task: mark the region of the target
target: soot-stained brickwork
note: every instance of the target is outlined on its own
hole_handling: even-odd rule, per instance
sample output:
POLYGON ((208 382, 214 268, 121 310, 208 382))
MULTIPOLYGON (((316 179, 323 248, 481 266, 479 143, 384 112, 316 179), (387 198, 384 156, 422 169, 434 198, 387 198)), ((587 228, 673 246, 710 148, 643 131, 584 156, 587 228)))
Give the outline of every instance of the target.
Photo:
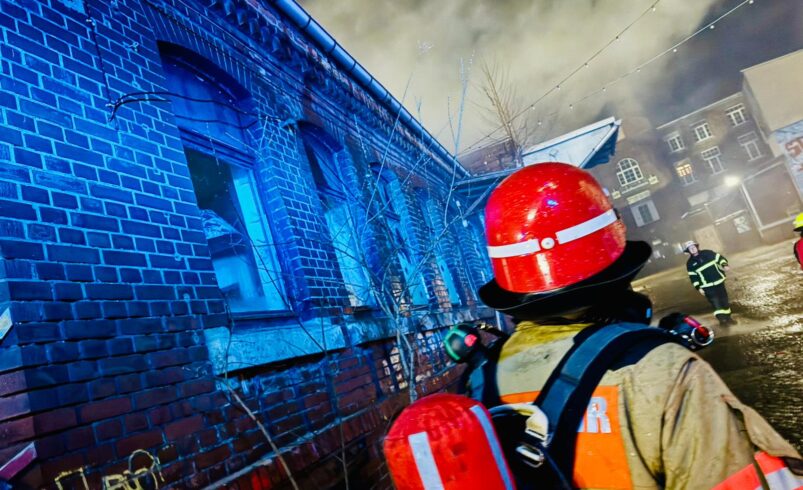
POLYGON ((458 374, 439 348, 444 330, 455 323, 487 317, 474 292, 489 277, 479 222, 461 217, 462 204, 448 189, 465 171, 356 63, 346 67, 344 51, 292 2, 259 0, 0 0, 0 461, 0 488, 290 488, 294 482, 301 488, 389 488, 391 484, 381 457, 381 435, 410 397, 453 387, 458 374))

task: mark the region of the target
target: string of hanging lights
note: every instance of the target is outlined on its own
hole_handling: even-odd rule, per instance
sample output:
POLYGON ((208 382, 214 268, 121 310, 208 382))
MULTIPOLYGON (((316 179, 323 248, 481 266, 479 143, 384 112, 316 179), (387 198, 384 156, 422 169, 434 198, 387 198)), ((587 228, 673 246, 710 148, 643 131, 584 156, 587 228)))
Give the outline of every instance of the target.
MULTIPOLYGON (((573 110, 577 105, 598 94, 606 92, 609 87, 615 85, 633 75, 640 72, 647 66, 668 55, 677 53, 679 48, 704 32, 714 29, 716 24, 746 5, 753 5, 756 0, 744 0, 739 3, 710 22, 706 24, 673 45, 657 54, 614 79, 604 84, 599 88, 588 93, 582 97, 567 104, 545 115, 537 121, 538 126, 542 126, 543 120, 557 115, 564 109, 573 110)), ((557 83, 553 85, 534 101, 511 117, 509 123, 513 121, 529 111, 534 111, 537 104, 553 93, 561 90, 561 86, 585 68, 589 67, 592 61, 600 55, 647 14, 656 11, 661 0, 657 0, 644 10, 637 18, 632 21, 616 35, 581 64, 566 75, 557 83)), ((505 127, 500 125, 461 151, 458 155, 463 155, 472 150, 481 147, 483 143, 505 127)))

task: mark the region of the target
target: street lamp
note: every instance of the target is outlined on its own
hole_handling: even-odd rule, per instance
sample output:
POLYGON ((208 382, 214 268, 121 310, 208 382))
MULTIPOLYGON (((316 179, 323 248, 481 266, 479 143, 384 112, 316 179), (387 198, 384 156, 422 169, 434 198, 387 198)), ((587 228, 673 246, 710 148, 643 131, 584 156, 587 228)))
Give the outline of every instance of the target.
POLYGON ((740 185, 741 184, 741 180, 738 176, 734 176, 730 175, 726 176, 724 182, 726 186, 731 187, 735 187, 740 185))
POLYGON ((748 213, 747 213, 751 220, 760 237, 764 236, 761 229, 759 217, 743 181, 739 176, 730 175, 725 177, 724 182, 726 186, 731 188, 738 187, 742 199, 746 206, 748 213))

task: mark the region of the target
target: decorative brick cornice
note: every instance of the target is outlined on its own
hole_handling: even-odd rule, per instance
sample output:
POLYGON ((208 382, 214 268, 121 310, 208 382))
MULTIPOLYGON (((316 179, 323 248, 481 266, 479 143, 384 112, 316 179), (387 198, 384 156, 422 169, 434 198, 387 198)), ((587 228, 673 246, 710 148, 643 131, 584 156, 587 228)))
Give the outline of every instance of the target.
POLYGON ((269 55, 280 61, 284 61, 288 67, 299 74, 308 85, 333 100, 346 106, 369 124, 372 129, 381 129, 394 132, 394 145, 397 150, 404 153, 407 159, 415 161, 420 153, 430 154, 433 149, 419 139, 421 135, 411 133, 409 128, 402 124, 396 124, 397 114, 390 114, 389 110, 371 96, 348 75, 333 65, 326 55, 292 35, 286 27, 278 27, 276 16, 257 0, 205 0, 204 5, 226 20, 238 30, 263 47, 269 55))

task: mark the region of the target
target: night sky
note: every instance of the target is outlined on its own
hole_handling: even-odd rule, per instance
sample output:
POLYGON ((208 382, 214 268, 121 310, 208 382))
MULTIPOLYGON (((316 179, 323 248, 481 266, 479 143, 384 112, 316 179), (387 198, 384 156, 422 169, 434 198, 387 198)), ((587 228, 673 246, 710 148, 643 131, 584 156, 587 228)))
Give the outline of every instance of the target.
POLYGON ((528 112, 528 124, 534 129, 533 142, 539 142, 606 116, 645 115, 657 126, 741 89, 740 70, 775 57, 803 48, 803 0, 757 0, 740 8, 680 48, 620 82, 610 83, 737 5, 744 0, 660 0, 654 11, 648 11, 654 0, 427 0, 301 0, 301 5, 406 106, 451 151, 455 151, 454 133, 462 101, 463 124, 458 153, 466 150, 495 128, 488 120, 487 103, 479 89, 482 79, 479 66, 484 60, 498 64, 506 74, 523 110, 643 13, 648 12, 595 60, 528 112), (604 86, 606 91, 581 102, 577 101, 604 86), (461 99, 461 76, 467 82, 466 98, 461 99))

